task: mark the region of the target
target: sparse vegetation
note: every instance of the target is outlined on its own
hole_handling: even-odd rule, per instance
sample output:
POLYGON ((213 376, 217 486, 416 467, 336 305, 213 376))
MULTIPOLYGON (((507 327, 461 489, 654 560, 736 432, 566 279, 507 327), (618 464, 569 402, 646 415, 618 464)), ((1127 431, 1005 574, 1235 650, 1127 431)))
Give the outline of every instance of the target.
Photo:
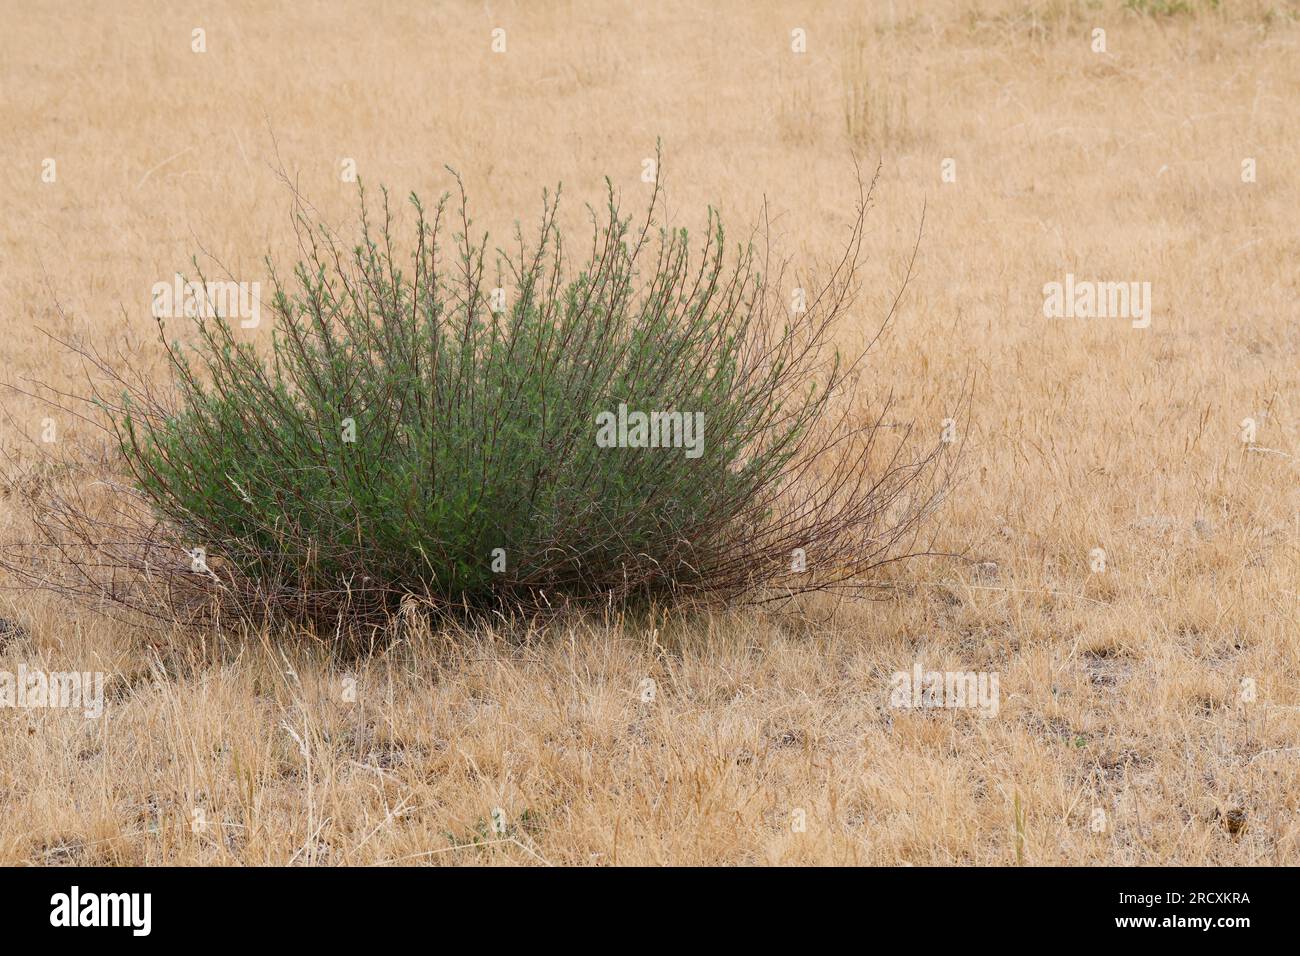
MULTIPOLYGON (((962 480, 934 523, 943 551, 970 545, 970 563, 925 559, 880 570, 881 601, 845 601, 826 593, 756 607, 623 615, 600 608, 545 621, 459 615, 443 622, 408 600, 396 627, 350 654, 334 636, 291 626, 177 628, 122 618, 115 602, 87 607, 0 571, 0 671, 103 672, 104 711, 0 708, 0 863, 108 865, 670 865, 1251 866, 1300 864, 1300 463, 1300 332, 1296 319, 1300 37, 1294 0, 1241 0, 1170 17, 1137 15, 1120 0, 944 0, 786 5, 493 4, 509 31, 509 52, 490 53, 485 15, 426 4, 376 4, 359 30, 355 10, 328 3, 299 8, 232 0, 209 19, 209 53, 190 52, 192 18, 133 0, 107 5, 34 4, 0 30, 6 216, 0 226, 0 377, 72 407, 86 377, 48 338, 83 343, 163 394, 175 394, 147 296, 201 245, 225 274, 268 282, 259 258, 301 259, 278 170, 285 167, 351 252, 357 189, 339 178, 345 156, 368 182, 407 185, 432 198, 456 186, 440 163, 459 156, 480 227, 507 244, 521 209, 535 238, 539 186, 565 181, 557 226, 587 239, 582 200, 600 201, 605 172, 638 214, 654 188, 638 178, 661 133, 672 157, 662 223, 703 240, 709 203, 732 225, 749 223, 767 198, 773 243, 797 262, 835 261, 854 217, 850 154, 884 167, 862 242, 859 294, 828 344, 852 355, 872 336, 900 286, 923 207, 925 240, 895 317, 844 394, 849 424, 867 425, 893 391, 888 431, 934 436, 973 371, 962 480), (1044 319, 1042 285, 1065 277, 1152 281, 1153 322, 1044 319), (1000 675, 998 715, 890 706, 891 676, 917 667, 1000 675), (872 36, 866 67, 907 110, 905 138, 856 148, 844 121, 854 43, 872 36), (807 54, 789 49, 794 26, 807 30, 807 54), (40 179, 43 156, 58 161, 57 182, 40 179), (1107 54, 1090 49, 1096 27, 1107 30, 1107 54)), ((0 392, 0 454, 13 465, 0 486, 0 558, 70 568, 47 548, 16 554, 10 541, 38 542, 28 503, 61 499, 100 519, 94 541, 152 507, 132 492, 119 447, 97 427, 25 393, 0 392)), ((195 581, 180 541, 154 580, 195 581)), ((261 326, 234 333, 272 355, 269 295, 261 326)), ((399 197, 401 247, 410 252, 414 216, 399 197)), ((166 338, 194 343, 194 329, 176 320, 166 338)))

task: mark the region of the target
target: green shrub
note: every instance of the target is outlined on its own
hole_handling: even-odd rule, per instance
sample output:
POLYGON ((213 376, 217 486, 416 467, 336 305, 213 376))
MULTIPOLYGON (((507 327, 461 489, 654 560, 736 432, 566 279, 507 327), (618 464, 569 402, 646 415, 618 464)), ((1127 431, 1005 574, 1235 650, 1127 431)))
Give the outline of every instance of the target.
MULTIPOLYGON (((591 252, 573 269, 556 222, 558 198, 544 196, 541 226, 531 245, 517 227, 514 255, 498 252, 490 279, 486 236, 475 242, 463 189, 449 214, 447 195, 430 212, 412 195, 413 235, 403 251, 386 191, 378 226, 362 192, 359 240, 350 247, 298 208, 301 260, 287 282, 272 271, 273 345, 259 351, 226 317, 197 315, 189 345, 163 338, 173 387, 160 396, 97 356, 94 361, 122 397, 97 387, 96 400, 133 480, 134 517, 94 546, 98 566, 133 570, 155 587, 124 587, 115 574, 112 597, 133 604, 336 621, 387 615, 410 595, 440 607, 527 610, 653 599, 776 594, 844 583, 896 558, 943 492, 937 452, 909 458, 905 439, 882 453, 880 418, 859 423, 844 391, 862 356, 847 360, 829 343, 830 331, 852 300, 869 192, 861 191, 846 254, 800 311, 790 309, 782 271, 764 275, 770 254, 750 242, 728 256, 723 228, 711 210, 702 248, 693 249, 685 230, 657 229, 658 186, 643 221, 622 217, 610 186, 603 218, 592 212, 591 252), (628 440, 661 447, 606 447, 621 405, 632 422, 628 440), (655 413, 650 436, 637 432, 634 412, 655 413)), ((47 536, 91 543, 85 510, 66 506, 45 512, 47 536)))

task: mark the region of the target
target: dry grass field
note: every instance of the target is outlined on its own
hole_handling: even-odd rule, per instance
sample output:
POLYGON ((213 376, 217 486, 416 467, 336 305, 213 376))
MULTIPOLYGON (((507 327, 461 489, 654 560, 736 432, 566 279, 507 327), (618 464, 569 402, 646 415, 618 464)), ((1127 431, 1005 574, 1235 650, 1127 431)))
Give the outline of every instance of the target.
MULTIPOLYGON (((77 388, 83 371, 42 333, 137 345, 140 366, 159 369, 149 292, 203 250, 247 280, 294 254, 284 168, 325 218, 347 231, 357 190, 340 173, 351 159, 364 183, 434 198, 463 174, 479 222, 501 240, 541 212, 541 188, 564 182, 564 224, 580 230, 608 175, 631 210, 649 193, 640 173, 661 138, 671 223, 698 230, 711 203, 738 236, 770 205, 776 239, 797 262, 824 262, 840 249, 852 211, 855 159, 880 173, 851 341, 873 332, 889 307, 925 214, 915 276, 860 385, 866 404, 896 392, 895 416, 937 436, 966 380, 974 380, 962 478, 939 515, 943 545, 967 556, 895 567, 882 601, 809 600, 780 609, 562 623, 542 633, 433 631, 414 619, 401 640, 355 661, 291 634, 198 634, 148 628, 0 580, 0 670, 103 671, 105 712, 0 707, 0 864, 683 864, 1300 864, 1300 202, 1300 6, 1288 0, 988 0, 761 3, 412 3, 4 4, 0 49, 0 349, 3 380, 77 388), (998 713, 890 707, 890 675, 916 667, 998 674, 998 713), (1044 317, 1044 286, 1067 278, 1151 284, 1152 319, 1044 317)), ((49 410, 8 391, 0 447, 21 459, 49 410)), ((14 488, 0 488, 0 546, 26 533, 14 488)), ((75 419, 56 420, 58 442, 87 440, 75 419)))

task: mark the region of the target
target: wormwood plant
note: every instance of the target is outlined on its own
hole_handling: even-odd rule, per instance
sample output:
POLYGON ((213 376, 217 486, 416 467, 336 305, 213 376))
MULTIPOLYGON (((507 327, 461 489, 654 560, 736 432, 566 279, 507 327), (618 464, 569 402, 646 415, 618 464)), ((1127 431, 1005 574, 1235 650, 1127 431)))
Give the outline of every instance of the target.
POLYGON ((91 367, 89 395, 44 397, 102 427, 111 451, 110 474, 97 482, 34 483, 35 551, 4 563, 49 586, 188 621, 220 614, 329 623, 382 618, 413 598, 440 608, 523 611, 656 601, 766 599, 809 590, 870 587, 880 567, 925 550, 917 538, 948 484, 952 461, 939 444, 915 454, 909 428, 886 427, 889 401, 868 416, 853 395, 869 345, 848 356, 831 344, 832 332, 853 303, 871 189, 860 184, 844 253, 800 302, 793 301, 784 263, 773 261, 765 228, 729 253, 722 225, 711 209, 702 243, 656 222, 663 201, 657 185, 644 217, 624 217, 610 185, 602 215, 591 209, 591 246, 574 260, 557 226, 558 195, 543 194, 542 219, 531 241, 517 226, 513 251, 489 255, 486 234, 476 240, 463 187, 428 209, 412 194, 409 231, 397 225, 386 190, 378 209, 361 193, 358 237, 347 243, 296 202, 300 260, 288 278, 272 269, 272 342, 260 349, 237 324, 207 308, 185 320, 182 337, 160 320, 164 382, 117 358, 67 342, 91 367))

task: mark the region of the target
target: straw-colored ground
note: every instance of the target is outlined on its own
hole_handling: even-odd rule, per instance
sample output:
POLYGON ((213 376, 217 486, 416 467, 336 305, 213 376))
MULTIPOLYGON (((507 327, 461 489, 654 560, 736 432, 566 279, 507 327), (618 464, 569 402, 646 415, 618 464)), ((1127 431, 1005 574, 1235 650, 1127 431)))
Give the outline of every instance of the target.
MULTIPOLYGON (((0 150, 5 212, 0 230, 0 345, 4 379, 76 384, 79 373, 37 330, 149 341, 149 290, 205 248, 241 277, 259 279, 261 254, 290 252, 289 200, 275 167, 296 171, 302 192, 341 226, 355 209, 340 163, 351 157, 364 181, 434 196, 450 185, 444 162, 462 171, 481 222, 504 240, 514 219, 535 221, 542 187, 563 179, 573 226, 609 173, 631 207, 643 195, 642 162, 662 136, 674 222, 698 227, 710 202, 736 227, 753 222, 766 195, 784 248, 802 262, 831 257, 847 223, 853 155, 883 165, 856 333, 882 316, 927 204, 918 274, 874 360, 873 397, 894 386, 904 417, 935 433, 966 376, 976 375, 964 480, 943 512, 944 542, 987 564, 915 563, 889 601, 646 627, 581 626, 539 636, 423 635, 354 665, 283 636, 225 644, 124 626, 46 595, 3 590, 0 669, 100 670, 110 675, 105 715, 0 708, 0 863, 742 863, 1300 863, 1300 430, 1299 289, 1300 8, 1289 2, 1142 2, 880 2, 800 5, 718 4, 202 4, 165 12, 151 3, 6 5, 0 37, 0 150), (890 709, 889 675, 916 665, 999 674, 998 714, 890 709), (1066 277, 1152 283, 1153 320, 1043 318, 1043 285, 1066 277), (791 51, 793 29, 806 29, 807 53, 791 51), (206 29, 206 53, 192 52, 193 28, 206 29)), ((3 408, 35 432, 48 412, 8 394, 3 408)), ((0 503, 0 541, 22 531, 7 489, 0 503)), ((59 441, 78 441, 77 423, 58 420, 59 441)))

